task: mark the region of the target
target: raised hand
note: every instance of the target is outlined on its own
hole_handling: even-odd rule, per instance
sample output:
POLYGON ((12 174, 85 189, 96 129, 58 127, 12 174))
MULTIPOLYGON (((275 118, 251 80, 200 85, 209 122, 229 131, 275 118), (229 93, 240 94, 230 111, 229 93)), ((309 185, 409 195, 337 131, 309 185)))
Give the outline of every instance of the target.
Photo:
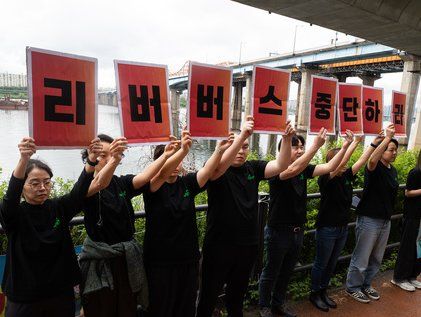
POLYGON ((354 141, 354 142, 361 143, 363 140, 364 139, 364 135, 357 135, 359 136, 355 136, 354 141))
POLYGON ((314 146, 316 146, 318 148, 322 147, 324 144, 326 140, 327 136, 327 129, 323 128, 321 128, 318 134, 314 140, 314 146))
POLYGON ((181 141, 176 139, 176 137, 172 135, 169 136, 170 140, 170 143, 166 145, 164 151, 164 155, 168 158, 174 154, 180 147, 181 143, 181 141))
POLYGON ((246 121, 245 121, 241 130, 241 135, 246 138, 247 138, 253 133, 254 125, 254 119, 252 116, 248 115, 246 118, 246 121))
POLYGON ((294 136, 296 132, 294 128, 292 127, 291 122, 290 120, 287 120, 286 124, 287 123, 284 134, 283 133, 283 138, 292 138, 293 134, 294 136))
POLYGON ((234 140, 235 136, 233 132, 231 132, 226 140, 224 140, 218 141, 216 146, 215 151, 217 151, 221 153, 223 152, 230 147, 234 140))
POLYGON ((34 153, 36 153, 36 149, 35 140, 32 138, 28 137, 24 137, 18 145, 18 146, 20 153, 22 159, 29 160, 34 153))
POLYGON ((378 145, 382 142, 385 137, 384 135, 384 131, 382 129, 377 136, 375 138, 372 143, 376 145, 378 145))
POLYGON ((189 151, 192 144, 192 141, 190 133, 187 129, 186 131, 186 126, 182 132, 181 144, 181 148, 184 152, 188 152, 189 151))
POLYGON ((386 130, 385 134, 386 132, 386 137, 391 138, 393 138, 395 134, 395 129, 394 124, 391 124, 387 126, 386 130))
POLYGON ((344 137, 342 138, 344 138, 343 147, 347 147, 353 142, 354 136, 353 132, 349 130, 346 130, 346 133, 344 137))
POLYGON ((88 158, 91 162, 95 162, 97 159, 103 147, 101 142, 99 138, 94 138, 96 139, 93 139, 88 147, 87 152, 88 150, 88 158))
POLYGON ((128 148, 127 145, 128 143, 126 138, 124 137, 120 137, 115 139, 114 140, 110 145, 109 152, 110 150, 110 155, 116 159, 121 160, 124 156, 123 152, 128 148))

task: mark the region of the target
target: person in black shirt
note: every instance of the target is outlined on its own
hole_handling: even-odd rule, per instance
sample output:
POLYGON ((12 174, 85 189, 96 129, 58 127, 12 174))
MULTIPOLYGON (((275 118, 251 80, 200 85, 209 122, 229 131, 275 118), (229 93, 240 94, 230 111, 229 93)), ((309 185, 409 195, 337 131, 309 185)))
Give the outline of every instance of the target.
MULTIPOLYGON (((156 176, 151 180, 149 189, 143 195, 145 204, 146 220, 144 247, 145 264, 149 288, 149 295, 150 303, 147 315, 153 317, 194 317, 196 309, 196 302, 198 283, 199 261, 200 257, 196 219, 195 196, 205 189, 206 183, 218 165, 222 155, 232 142, 233 138, 217 143, 213 154, 202 168, 197 172, 179 176, 182 168, 182 160, 188 153, 192 142, 188 131, 182 131, 181 149, 172 156, 156 176)), ((162 155, 164 147, 159 145, 154 151, 154 159, 158 159, 162 155)))
MULTIPOLYGON (((345 168, 353 153, 363 138, 362 136, 356 136, 346 152, 339 166, 331 173, 320 176, 318 180, 321 196, 320 207, 316 222, 316 255, 311 275, 311 288, 310 301, 319 309, 327 311, 331 308, 336 308, 336 303, 327 295, 326 291, 335 268, 339 256, 346 242, 348 234, 348 226, 350 210, 352 202, 353 187, 352 184, 358 171, 365 165, 375 148, 383 139, 382 132, 363 153, 359 159, 351 167, 345 168)), ((328 151, 326 157, 326 162, 328 162, 339 152, 340 148, 336 148, 328 151)))
MULTIPOLYGON (((20 159, 11 177, 7 191, 3 199, 1 210, 1 222, 6 232, 8 239, 5 270, 1 287, 7 296, 6 317, 49 317, 62 316, 73 317, 75 313, 74 292, 72 288, 80 282, 80 272, 69 229, 69 222, 81 209, 81 202, 86 195, 93 177, 94 168, 87 164, 69 194, 55 198, 49 199, 53 183, 51 179, 53 174, 49 166, 38 160, 29 159, 36 151, 35 141, 27 136, 19 143, 20 159), (21 196, 25 199, 21 203, 21 196)), ((101 146, 97 139, 90 144, 91 159, 97 153, 101 146)))
POLYGON ((134 238, 134 212, 131 199, 145 191, 150 180, 161 168, 165 162, 175 151, 178 145, 173 139, 166 147, 163 155, 155 161, 141 173, 134 175, 114 176, 115 170, 123 158, 123 153, 127 147, 127 140, 123 137, 113 139, 106 135, 100 134, 102 149, 97 158, 93 161, 86 157, 86 152, 82 154, 83 159, 95 167, 96 183, 92 182, 84 203, 85 225, 87 233, 79 260, 82 272, 82 279, 81 288, 83 309, 86 317, 98 316, 103 317, 129 317, 136 316, 137 307, 138 303, 146 310, 148 303, 147 283, 143 265, 142 252, 141 248, 134 238))
POLYGON ((296 316, 293 312, 286 308, 285 302, 288 282, 298 258, 303 243, 304 227, 306 220, 306 209, 307 179, 334 171, 340 163, 350 142, 346 139, 341 149, 329 163, 315 165, 309 165, 310 161, 324 143, 326 138, 326 129, 322 128, 314 140, 314 142, 308 151, 304 151, 305 139, 301 136, 292 137, 292 148, 287 169, 269 180, 270 192, 269 217, 265 232, 265 247, 267 254, 267 260, 261 275, 259 283, 259 303, 261 316, 268 316, 275 314, 290 316, 296 316))
POLYGON ((235 139, 233 143, 225 152, 217 168, 208 185, 208 202, 207 225, 203 250, 202 275, 201 287, 197 312, 197 317, 210 317, 213 312, 217 298, 225 283, 225 301, 228 315, 234 317, 244 316, 242 311, 244 296, 247 290, 250 273, 257 256, 258 228, 257 210, 258 206, 258 187, 260 181, 277 175, 287 167, 291 148, 291 138, 294 131, 289 122, 283 136, 284 143, 278 154, 277 159, 269 162, 263 161, 246 161, 249 148, 248 137, 252 134, 254 122, 252 117, 248 116, 240 134, 235 139))
POLYGON ((390 218, 393 211, 398 189, 397 170, 390 164, 395 160, 397 153, 398 142, 393 138, 395 131, 393 123, 386 128, 386 136, 374 151, 368 161, 365 171, 364 186, 362 198, 357 207, 357 218, 355 231, 356 243, 349 266, 346 284, 347 294, 359 302, 368 303, 370 299, 378 300, 380 297, 377 291, 371 287, 371 283, 381 264, 390 231, 390 218))
POLYGON ((403 230, 401 242, 395 268, 394 272, 394 276, 391 282, 405 290, 410 291, 415 291, 416 288, 421 290, 421 283, 416 279, 421 272, 421 255, 419 251, 417 253, 417 242, 420 246, 421 224, 420 222, 421 218, 421 153, 420 151, 418 158, 416 167, 409 172, 406 185, 404 205, 403 230))

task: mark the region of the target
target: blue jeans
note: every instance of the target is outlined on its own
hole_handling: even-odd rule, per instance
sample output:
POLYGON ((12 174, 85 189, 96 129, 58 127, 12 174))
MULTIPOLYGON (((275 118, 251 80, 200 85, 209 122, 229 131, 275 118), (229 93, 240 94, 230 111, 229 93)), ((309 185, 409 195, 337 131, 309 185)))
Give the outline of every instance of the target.
POLYGON ((348 234, 348 230, 347 226, 343 226, 339 227, 321 227, 316 230, 316 256, 311 275, 311 287, 312 291, 318 291, 322 289, 326 289, 329 285, 330 279, 335 269, 339 256, 345 245, 348 234))
POLYGON ((285 301, 288 283, 298 259, 303 243, 303 237, 304 233, 302 228, 298 231, 294 232, 293 227, 286 227, 279 230, 266 226, 264 231, 265 247, 267 257, 265 266, 261 274, 259 282, 259 303, 260 307, 277 307, 283 305, 285 301))
POLYGON ((378 219, 365 216, 358 216, 355 229, 356 243, 348 271, 346 286, 348 291, 353 292, 358 291, 364 288, 370 287, 374 277, 379 270, 383 257, 390 231, 390 220, 378 219))

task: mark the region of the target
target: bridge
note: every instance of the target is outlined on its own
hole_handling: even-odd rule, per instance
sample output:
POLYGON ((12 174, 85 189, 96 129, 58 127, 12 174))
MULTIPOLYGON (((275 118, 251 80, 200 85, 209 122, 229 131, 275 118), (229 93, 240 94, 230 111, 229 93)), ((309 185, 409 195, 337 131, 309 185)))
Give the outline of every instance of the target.
MULTIPOLYGON (((310 100, 311 74, 322 74, 326 76, 334 76, 341 82, 345 82, 347 77, 360 77, 365 85, 373 86, 375 82, 384 73, 403 72, 400 90, 407 93, 407 100, 408 118, 413 119, 419 84, 419 74, 421 67, 419 60, 414 56, 388 46, 363 40, 357 40, 351 43, 340 44, 299 51, 250 61, 239 64, 233 64, 227 65, 233 69, 234 97, 232 119, 232 127, 239 129, 241 121, 241 109, 244 108, 246 113, 250 112, 251 96, 251 82, 253 66, 260 65, 291 70, 292 74, 291 78, 298 83, 299 87, 297 97, 296 128, 299 133, 306 133, 308 125, 308 107, 310 100), (246 103, 242 106, 244 86, 245 87, 246 103)), ((170 75, 171 105, 175 118, 179 108, 179 95, 188 87, 188 67, 184 67, 178 72, 170 75)), ((416 124, 420 129, 416 129, 416 135, 409 139, 409 148, 416 146, 421 147, 421 125, 418 115, 416 124)), ((254 135, 252 145, 255 150, 259 135, 254 135)), ((407 131, 410 131, 412 120, 407 121, 407 131)), ((276 137, 271 135, 269 143, 273 143, 276 137)), ((405 144, 408 140, 401 140, 405 144)))

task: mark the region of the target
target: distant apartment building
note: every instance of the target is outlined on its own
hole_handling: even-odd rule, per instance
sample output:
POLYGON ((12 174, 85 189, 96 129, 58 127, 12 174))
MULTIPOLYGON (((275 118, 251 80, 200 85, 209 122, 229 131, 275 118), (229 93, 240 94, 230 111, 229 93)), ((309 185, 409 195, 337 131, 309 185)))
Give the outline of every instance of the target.
POLYGON ((0 87, 27 87, 27 75, 23 74, 18 74, 0 73, 0 87))

